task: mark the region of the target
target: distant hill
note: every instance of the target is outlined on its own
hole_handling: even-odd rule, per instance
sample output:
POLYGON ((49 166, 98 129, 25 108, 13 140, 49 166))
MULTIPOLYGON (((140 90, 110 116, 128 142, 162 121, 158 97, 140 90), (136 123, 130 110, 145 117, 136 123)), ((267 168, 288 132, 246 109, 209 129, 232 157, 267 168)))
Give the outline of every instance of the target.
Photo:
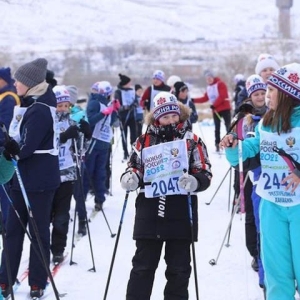
MULTIPOLYGON (((276 0, 254 0, 250 1, 232 0, 184 0, 83 0, 0 0, 1 10, 0 51, 18 52, 23 51, 53 51, 65 49, 81 49, 87 46, 109 46, 138 41, 146 43, 156 43, 167 39, 188 42, 203 40, 217 40, 273 38, 277 36, 277 26, 278 10, 275 5, 276 0)), ((300 39, 300 1, 296 0, 291 11, 291 24, 293 37, 300 39)))

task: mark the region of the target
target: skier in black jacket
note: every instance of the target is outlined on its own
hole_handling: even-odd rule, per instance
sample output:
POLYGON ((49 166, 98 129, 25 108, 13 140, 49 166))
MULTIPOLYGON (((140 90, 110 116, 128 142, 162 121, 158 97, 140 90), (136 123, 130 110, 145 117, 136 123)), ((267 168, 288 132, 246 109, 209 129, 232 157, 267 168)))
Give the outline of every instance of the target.
POLYGON ((188 299, 188 287, 191 270, 190 264, 191 260, 190 249, 191 242, 197 240, 198 228, 197 192, 204 191, 209 187, 212 176, 210 163, 205 145, 202 140, 192 133, 189 118, 189 108, 178 101, 174 95, 168 92, 161 92, 154 97, 154 107, 148 116, 148 127, 146 133, 138 138, 134 146, 134 150, 130 157, 126 171, 121 178, 121 185, 123 189, 130 191, 141 187, 136 200, 136 213, 133 237, 136 241, 136 252, 132 260, 133 266, 128 284, 126 300, 141 299, 145 300, 150 299, 156 269, 160 259, 163 244, 165 244, 166 277, 167 281, 164 292, 164 300, 179 299, 188 299), (193 225, 193 240, 192 240, 188 201, 189 194, 191 194, 193 225))

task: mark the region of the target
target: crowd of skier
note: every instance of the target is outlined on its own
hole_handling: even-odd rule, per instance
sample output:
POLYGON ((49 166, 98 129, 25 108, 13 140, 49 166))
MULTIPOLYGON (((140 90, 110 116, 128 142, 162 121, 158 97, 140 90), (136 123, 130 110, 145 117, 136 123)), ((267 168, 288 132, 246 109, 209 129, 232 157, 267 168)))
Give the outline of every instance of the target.
POLYGON ((123 156, 124 171, 119 180, 126 193, 137 190, 135 223, 133 237, 137 244, 126 294, 126 300, 150 299, 156 270, 165 244, 166 282, 164 300, 189 299, 188 287, 192 269, 196 279, 196 295, 199 300, 194 245, 198 238, 198 216, 197 193, 208 189, 213 176, 209 153, 203 140, 192 132, 192 124, 198 122, 197 103, 209 102, 215 128, 215 151, 225 151, 226 157, 235 171, 234 196, 232 213, 245 213, 246 248, 253 259, 251 266, 258 274, 258 282, 267 300, 292 300, 300 281, 300 263, 296 253, 300 252, 298 187, 300 178, 297 162, 299 147, 296 133, 299 129, 300 65, 295 63, 280 67, 272 55, 263 52, 258 58, 254 73, 246 78, 242 73, 234 76, 235 90, 231 98, 226 83, 211 70, 203 71, 207 84, 204 96, 191 98, 189 93, 190 85, 174 74, 167 81, 162 70, 153 71, 151 85, 143 87, 138 83, 134 84, 129 76, 120 73, 116 89, 106 80, 91 83, 86 108, 79 106, 77 86, 58 84, 45 58, 38 58, 19 67, 12 76, 10 67, 0 68, 0 175, 1 219, 3 243, 0 271, 0 286, 5 299, 13 295, 21 260, 25 234, 30 238, 30 253, 28 269, 28 279, 31 299, 42 298, 49 278, 55 291, 55 286, 49 267, 51 261, 57 265, 63 261, 69 228, 71 200, 75 199, 75 211, 78 218, 77 235, 87 235, 88 219, 85 203, 89 193, 94 196, 94 212, 102 211, 111 186, 112 143, 116 127, 120 127, 123 156), (222 139, 221 132, 222 122, 226 129, 226 134, 222 139))

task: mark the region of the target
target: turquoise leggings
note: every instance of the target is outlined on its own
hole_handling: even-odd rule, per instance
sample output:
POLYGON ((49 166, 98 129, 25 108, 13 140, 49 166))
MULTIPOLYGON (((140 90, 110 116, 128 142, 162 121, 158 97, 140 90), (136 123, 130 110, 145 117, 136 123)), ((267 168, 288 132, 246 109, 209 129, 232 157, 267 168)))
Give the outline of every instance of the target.
POLYGON ((289 207, 284 207, 263 199, 260 206, 260 219, 261 241, 262 259, 265 272, 265 281, 268 300, 294 300, 296 283, 300 284, 300 205, 289 207))

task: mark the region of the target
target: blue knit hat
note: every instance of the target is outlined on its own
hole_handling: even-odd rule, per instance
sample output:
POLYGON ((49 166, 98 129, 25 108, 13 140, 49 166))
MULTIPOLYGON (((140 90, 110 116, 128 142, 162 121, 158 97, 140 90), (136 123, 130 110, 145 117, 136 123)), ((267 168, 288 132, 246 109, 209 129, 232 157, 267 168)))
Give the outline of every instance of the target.
POLYGON ((2 67, 4 68, 0 68, 0 78, 1 78, 9 84, 12 82, 11 71, 12 70, 8 67, 6 68, 2 67))

